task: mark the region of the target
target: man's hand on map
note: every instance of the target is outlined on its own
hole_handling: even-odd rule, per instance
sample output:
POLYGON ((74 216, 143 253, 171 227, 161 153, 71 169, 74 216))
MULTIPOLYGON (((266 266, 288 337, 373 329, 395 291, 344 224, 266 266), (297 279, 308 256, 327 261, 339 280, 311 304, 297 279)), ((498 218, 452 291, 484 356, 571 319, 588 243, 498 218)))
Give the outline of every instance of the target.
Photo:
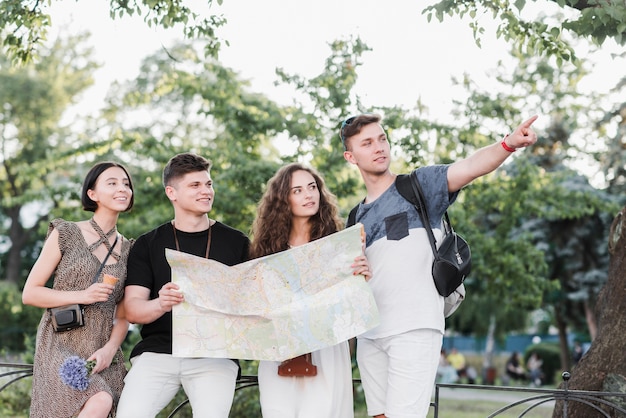
POLYGON ((353 275, 363 275, 366 281, 370 280, 372 276, 369 265, 369 263, 365 255, 361 255, 356 257, 353 264, 351 266, 353 269, 353 275))
POLYGON ((179 286, 176 284, 171 282, 167 282, 159 291, 159 302, 160 306, 163 311, 167 312, 171 311, 172 307, 184 301, 184 297, 183 293, 179 290, 179 286))

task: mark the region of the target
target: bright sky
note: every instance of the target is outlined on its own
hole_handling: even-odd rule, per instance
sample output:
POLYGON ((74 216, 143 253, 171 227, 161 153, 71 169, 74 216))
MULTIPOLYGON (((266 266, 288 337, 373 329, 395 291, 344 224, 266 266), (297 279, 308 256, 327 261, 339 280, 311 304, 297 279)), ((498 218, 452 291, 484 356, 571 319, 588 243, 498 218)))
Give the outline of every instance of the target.
MULTIPOLYGON (((328 43, 336 39, 359 35, 374 50, 364 55, 364 65, 358 70, 359 78, 356 90, 367 105, 400 105, 411 107, 421 98, 435 119, 446 118, 454 93, 451 89, 451 76, 460 76, 467 71, 477 82, 488 83, 488 71, 495 67, 497 60, 508 56, 508 45, 502 40, 496 40, 493 32, 483 36, 483 48, 476 47, 469 26, 456 17, 447 17, 442 24, 435 19, 429 23, 421 12, 426 5, 435 1, 393 0, 383 2, 376 0, 319 0, 315 1, 273 0, 224 0, 222 7, 216 5, 210 10, 224 13, 228 20, 227 26, 220 30, 220 35, 231 43, 224 47, 220 56, 222 63, 238 71, 243 78, 251 80, 253 90, 261 92, 280 102, 290 101, 291 95, 273 85, 275 68, 282 67, 289 73, 311 77, 319 74, 330 51, 328 43)), ((96 74, 96 86, 87 93, 81 108, 98 109, 111 81, 130 79, 137 75, 139 64, 143 58, 164 46, 169 46, 177 33, 148 28, 138 17, 112 21, 108 16, 109 1, 61 0, 52 2, 52 27, 72 31, 87 30, 91 32, 98 60, 105 65, 96 74)), ((598 66, 594 76, 588 83, 593 90, 604 91, 615 85, 619 76, 611 64, 598 66)), ((490 16, 485 16, 485 25, 489 24, 490 16)), ((190 3, 207 4, 198 0, 190 3)))

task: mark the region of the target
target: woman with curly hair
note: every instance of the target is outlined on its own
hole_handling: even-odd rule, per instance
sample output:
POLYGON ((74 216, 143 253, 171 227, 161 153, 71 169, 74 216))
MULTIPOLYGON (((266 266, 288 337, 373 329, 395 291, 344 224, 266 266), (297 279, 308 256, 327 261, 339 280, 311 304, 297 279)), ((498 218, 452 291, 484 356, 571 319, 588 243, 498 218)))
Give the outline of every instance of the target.
MULTIPOLYGON (((348 341, 283 362, 260 361, 258 375, 262 414, 264 418, 296 418, 317 417, 340 418, 353 417, 352 368, 348 341), (290 369, 297 370, 300 365, 309 363, 306 369, 316 369, 316 373, 301 373, 304 375, 290 375, 290 369)), ((339 217, 335 196, 327 189, 322 178, 315 170, 298 163, 292 163, 281 168, 269 181, 265 192, 259 204, 252 230, 251 258, 258 258, 305 244, 338 231, 343 227, 339 217)), ((363 275, 367 281, 371 275, 367 259, 362 255, 357 257, 352 265, 354 275, 363 275)))

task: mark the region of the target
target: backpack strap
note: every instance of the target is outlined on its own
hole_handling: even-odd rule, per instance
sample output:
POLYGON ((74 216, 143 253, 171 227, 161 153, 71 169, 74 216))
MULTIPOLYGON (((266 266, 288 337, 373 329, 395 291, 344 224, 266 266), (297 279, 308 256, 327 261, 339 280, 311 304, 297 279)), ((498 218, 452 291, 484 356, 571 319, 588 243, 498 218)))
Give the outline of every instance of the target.
POLYGON ((353 226, 356 222, 356 213, 358 209, 359 205, 358 203, 356 206, 352 208, 348 216, 347 225, 346 223, 346 228, 353 226))
MULTIPOLYGON (((438 254, 437 252, 436 241, 432 229, 428 213, 426 209, 426 203, 424 195, 419 182, 416 175, 410 178, 410 187, 412 188, 414 196, 418 199, 419 205, 414 205, 419 214, 422 220, 423 226, 426 231, 428 235, 431 247, 436 259, 438 254), (421 210, 422 207, 425 210, 421 210)), ((447 218, 447 211, 446 216, 447 218)))
POLYGON ((416 175, 413 171, 411 174, 401 174, 396 176, 395 184, 398 191, 401 196, 410 203, 414 205, 419 212, 421 207, 419 200, 414 192, 411 182, 411 176, 416 175))
MULTIPOLYGON (((422 211, 422 208, 426 208, 425 198, 416 174, 417 173, 413 172, 411 174, 405 175, 398 175, 396 178, 396 186, 400 194, 408 201, 413 204, 415 208, 418 212, 426 229, 433 248, 433 251, 436 255, 436 241, 433 234, 428 215, 427 210, 422 211)), ((453 231, 448 213, 446 210, 443 217, 444 236, 453 231)))

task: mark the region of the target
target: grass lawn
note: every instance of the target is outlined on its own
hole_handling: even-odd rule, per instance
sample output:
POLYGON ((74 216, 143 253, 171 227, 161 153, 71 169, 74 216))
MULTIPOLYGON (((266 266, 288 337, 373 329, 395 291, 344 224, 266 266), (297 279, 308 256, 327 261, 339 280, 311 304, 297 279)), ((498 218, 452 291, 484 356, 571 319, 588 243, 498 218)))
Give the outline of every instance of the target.
MULTIPOLYGON (((440 403, 438 418, 484 418, 489 416, 509 403, 479 400, 474 401, 460 400, 445 400, 440 403)), ((526 418, 544 418, 552 416, 552 407, 538 407, 523 416, 526 418)), ((528 408, 528 405, 519 405, 502 413, 497 415, 498 418, 518 418, 522 412, 528 408)), ((434 418, 434 411, 431 410, 427 418, 434 418)))
MULTIPOLYGON (((447 399, 440 402, 438 418, 485 418, 499 409, 508 404, 508 402, 503 403, 495 401, 474 400, 472 401, 451 399, 447 399)), ((544 418, 552 416, 552 407, 538 407, 524 415, 525 418, 544 418)), ((496 416, 499 418, 518 418, 523 411, 529 406, 521 405, 506 411, 496 416)), ((357 411, 354 418, 369 418, 365 411, 357 411)), ((432 407, 427 418, 434 418, 434 411, 432 407)))

